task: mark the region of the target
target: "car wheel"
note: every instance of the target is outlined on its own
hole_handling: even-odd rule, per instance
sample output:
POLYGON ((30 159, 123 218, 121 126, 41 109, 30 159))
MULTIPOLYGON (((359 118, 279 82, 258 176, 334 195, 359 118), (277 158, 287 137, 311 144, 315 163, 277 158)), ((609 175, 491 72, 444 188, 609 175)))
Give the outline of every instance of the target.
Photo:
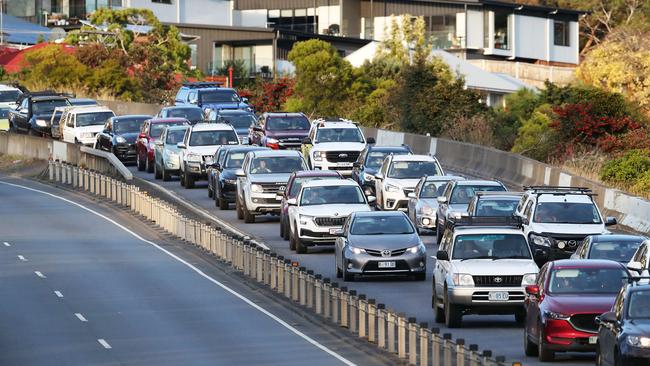
POLYGON ((170 181, 171 179, 171 175, 167 171, 163 164, 162 171, 162 180, 165 181, 170 181))
POLYGON ((290 225, 289 224, 288 219, 285 219, 284 226, 285 226, 283 239, 285 240, 289 240, 290 229, 290 225))
POLYGON ((220 210, 227 210, 229 209, 229 205, 227 201, 225 199, 217 198, 217 200, 220 210))
POLYGON ((208 190, 207 188, 208 193, 208 197, 210 198, 214 198, 214 193, 211 187, 211 184, 208 184, 208 190))
POLYGON ((353 274, 348 272, 347 267, 345 264, 345 261, 342 261, 342 277, 344 282, 351 282, 355 280, 355 275, 353 274))
POLYGON ((596 354, 596 366, 604 366, 604 363, 602 359, 602 355, 600 349, 600 344, 597 345, 596 354))
POLYGON ((246 206, 245 201, 245 199, 243 204, 242 202, 242 207, 244 222, 247 223, 255 223, 255 215, 250 212, 246 206))
POLYGON ((617 350, 615 350, 614 359, 614 366, 625 366, 626 364, 623 360, 621 354, 620 356, 620 352, 617 350))
POLYGON ((295 249, 297 254, 305 254, 307 253, 307 249, 304 245, 302 241, 299 237, 297 233, 294 233, 293 236, 295 244, 295 249))
POLYGON ((285 217, 281 216, 280 225, 280 237, 283 238, 284 238, 285 234, 285 231, 284 218, 285 217))
POLYGON ((145 166, 141 159, 139 154, 138 153, 137 160, 137 167, 138 171, 143 171, 145 170, 145 166))
POLYGON ((422 281, 426 280, 426 272, 421 272, 423 273, 416 273, 414 276, 416 281, 422 281))
POLYGON ((437 242, 435 242, 439 245, 441 241, 443 234, 440 229, 440 224, 439 222, 436 226, 436 234, 437 242))
POLYGON ((289 246, 290 250, 296 250, 296 242, 295 237, 290 231, 289 234, 289 246))
POLYGON ((153 173, 154 171, 154 166, 153 162, 148 159, 148 157, 146 157, 146 169, 147 173, 153 173))
POLYGON ((444 310, 445 318, 445 323, 448 328, 460 328, 462 321, 462 314, 458 305, 450 304, 445 290, 444 310))
POLYGON ((186 189, 190 189, 194 188, 195 183, 195 179, 193 175, 189 174, 185 174, 184 177, 185 177, 184 182, 185 180, 185 187, 186 189))
POLYGON ((185 175, 182 171, 180 174, 180 185, 183 187, 185 187, 185 175))
POLYGON ((154 162, 154 178, 157 179, 161 179, 162 177, 162 173, 158 168, 158 164, 154 162))
POLYGON ((433 284, 432 301, 432 306, 434 313, 434 318, 435 322, 440 323, 444 323, 445 319, 444 309, 439 306, 439 299, 436 292, 435 285, 435 279, 433 280, 434 286, 433 284))
POLYGON ((241 220, 243 219, 243 215, 239 198, 236 198, 236 211, 237 217, 240 221, 241 220))
POLYGON ((539 361, 544 362, 550 362, 554 361, 555 357, 555 352, 547 348, 544 343, 544 330, 543 325, 540 324, 538 328, 539 330, 539 335, 537 347, 538 347, 538 357, 539 361))
POLYGON ((538 354, 538 348, 536 344, 532 341, 530 339, 527 330, 527 328, 528 327, 524 326, 523 337, 524 335, 524 347, 525 355, 531 357, 537 356, 538 354))

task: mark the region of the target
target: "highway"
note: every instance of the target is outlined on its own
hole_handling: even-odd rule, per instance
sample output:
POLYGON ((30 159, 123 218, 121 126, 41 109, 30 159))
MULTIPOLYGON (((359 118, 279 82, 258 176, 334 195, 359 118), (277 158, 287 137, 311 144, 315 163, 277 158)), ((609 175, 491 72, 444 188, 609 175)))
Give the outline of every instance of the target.
MULTIPOLYGON (((525 365, 543 365, 534 357, 525 357, 523 350, 523 332, 522 325, 516 323, 513 316, 463 316, 463 328, 450 330, 443 325, 434 322, 431 306, 431 272, 435 261, 433 257, 437 250, 435 235, 426 235, 422 237, 430 255, 427 265, 427 281, 421 282, 397 277, 373 278, 366 278, 343 284, 341 279, 336 278, 332 251, 323 250, 301 255, 289 250, 287 241, 282 240, 279 235, 279 218, 271 216, 258 216, 255 224, 246 224, 241 220, 237 220, 233 204, 229 211, 221 211, 207 195, 207 182, 197 182, 197 187, 189 190, 181 187, 177 178, 171 181, 154 180, 153 174, 137 171, 136 167, 129 167, 134 175, 152 182, 169 191, 184 200, 220 219, 263 242, 278 254, 294 260, 339 284, 376 299, 378 303, 384 303, 387 307, 417 318, 417 322, 427 322, 430 327, 440 327, 443 332, 451 332, 455 338, 464 338, 467 344, 478 344, 481 349, 491 349, 494 355, 505 355, 508 362, 523 361, 525 365)), ((557 353, 555 364, 566 365, 578 365, 593 364, 595 355, 574 353, 570 354, 557 353)))
POLYGON ((39 183, 0 176, 0 306, 0 365, 285 365, 388 364, 393 363, 374 348, 360 346, 345 334, 297 314, 294 309, 255 287, 203 255, 196 249, 174 240, 161 231, 134 218, 127 211, 39 183))

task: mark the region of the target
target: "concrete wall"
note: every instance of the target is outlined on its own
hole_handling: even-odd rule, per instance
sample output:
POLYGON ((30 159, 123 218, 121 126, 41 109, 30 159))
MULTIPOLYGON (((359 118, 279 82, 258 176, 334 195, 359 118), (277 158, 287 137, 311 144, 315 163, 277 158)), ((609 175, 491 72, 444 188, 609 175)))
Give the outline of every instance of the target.
POLYGON ((565 85, 571 82, 575 79, 575 67, 567 67, 551 66, 509 61, 479 59, 467 59, 466 61, 486 71, 498 73, 504 73, 519 79, 528 84, 541 88, 544 86, 544 81, 547 80, 561 85, 565 85))

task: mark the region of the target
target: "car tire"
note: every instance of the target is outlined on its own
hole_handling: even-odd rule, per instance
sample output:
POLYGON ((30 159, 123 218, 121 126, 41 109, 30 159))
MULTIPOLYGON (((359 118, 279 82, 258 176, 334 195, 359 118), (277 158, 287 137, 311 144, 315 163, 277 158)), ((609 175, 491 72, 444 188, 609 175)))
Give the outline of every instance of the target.
POLYGON ((514 315, 515 317, 515 321, 520 324, 524 323, 526 320, 526 313, 525 309, 521 309, 517 311, 516 311, 514 315))
POLYGON ((225 199, 218 198, 217 197, 216 202, 218 202, 218 203, 220 210, 228 210, 229 208, 228 200, 227 202, 225 199))
POLYGON ((284 226, 285 226, 283 239, 285 240, 289 240, 290 229, 290 225, 289 224, 288 219, 285 219, 284 226))
POLYGON ((281 214, 280 223, 280 237, 283 238, 284 238, 285 234, 285 230, 284 219, 282 215, 281 214))
POLYGON ((238 219, 241 220, 243 219, 243 215, 239 198, 236 198, 236 214, 238 219))
POLYGON ((138 153, 137 160, 137 170, 139 171, 143 171, 145 170, 145 166, 141 159, 139 154, 138 153))
POLYGON ((180 172, 180 185, 183 187, 185 187, 185 174, 182 172, 180 172))
MULTIPOLYGON (((335 268, 336 278, 342 278, 343 276, 343 272, 339 267, 335 259, 335 268)), ((344 262, 343 258, 341 258, 342 263, 344 262)))
POLYGON ((435 288, 435 279, 433 280, 434 286, 433 284, 432 299, 432 306, 434 313, 434 321, 437 323, 444 323, 445 319, 444 309, 438 306, 438 300, 439 302, 435 288))
POLYGON ((449 303, 448 298, 445 291, 444 309, 445 321, 445 325, 449 328, 460 328, 462 323, 462 313, 459 306, 449 303))
POLYGON ((440 229, 440 223, 437 223, 436 228, 436 240, 437 238, 436 244, 440 245, 440 244, 443 234, 440 229))
POLYGON ((602 359, 602 354, 600 350, 600 344, 597 345, 596 354, 596 366, 605 366, 605 365, 602 359))
POLYGON ((162 171, 162 180, 165 181, 170 181, 171 179, 171 175, 167 171, 163 164, 162 171))
POLYGON ((185 187, 186 189, 190 189, 194 188, 195 184, 195 180, 193 176, 190 174, 184 174, 184 178, 185 187))
POLYGON ((147 173, 154 173, 154 163, 148 159, 148 157, 147 156, 145 164, 147 173))
POLYGON ((207 189, 208 197, 210 198, 214 198, 214 192, 212 188, 211 189, 211 184, 208 184, 208 188, 207 189))
POLYGON ((293 236, 295 245, 295 249, 297 254, 306 254, 307 252, 307 248, 302 242, 297 233, 294 233, 293 236))
POLYGON ((294 235, 290 232, 289 233, 289 246, 290 250, 296 251, 296 243, 294 235))
POLYGON ((246 223, 255 223, 255 215, 250 212, 246 206, 245 201, 244 199, 244 203, 240 206, 242 206, 242 209, 244 221, 246 223))
POLYGON ((422 272, 424 273, 416 273, 414 276, 416 281, 425 281, 426 279, 426 272, 422 272))
POLYGON ((538 349, 538 358, 540 362, 550 362, 554 361, 555 357, 555 352, 547 348, 544 343, 544 334, 543 327, 540 323, 538 329, 540 329, 539 334, 537 347, 538 349))
POLYGON ((524 338, 524 341, 523 339, 525 355, 529 357, 536 357, 538 354, 538 348, 536 344, 532 341, 530 339, 527 331, 527 327, 525 325, 524 328, 523 334, 524 338))
POLYGON ((162 177, 162 173, 158 168, 158 164, 154 162, 154 178, 157 179, 161 179, 162 177))

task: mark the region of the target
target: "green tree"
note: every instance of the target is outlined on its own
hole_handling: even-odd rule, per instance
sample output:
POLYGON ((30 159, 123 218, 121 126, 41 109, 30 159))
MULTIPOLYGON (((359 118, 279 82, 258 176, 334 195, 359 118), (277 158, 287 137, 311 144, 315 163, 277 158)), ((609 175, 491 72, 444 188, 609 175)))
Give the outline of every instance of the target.
POLYGON ((66 89, 73 90, 81 86, 88 75, 88 68, 80 62, 78 60, 73 53, 63 51, 64 46, 56 44, 51 44, 44 47, 33 50, 29 50, 25 52, 25 69, 24 81, 28 87, 37 89, 42 88, 66 89))
POLYGON ((547 105, 543 105, 533 112, 529 118, 522 121, 522 124, 518 131, 517 137, 512 148, 512 152, 519 153, 540 161, 546 161, 556 145, 554 130, 550 127, 552 120, 551 114, 552 114, 551 106, 547 105))

